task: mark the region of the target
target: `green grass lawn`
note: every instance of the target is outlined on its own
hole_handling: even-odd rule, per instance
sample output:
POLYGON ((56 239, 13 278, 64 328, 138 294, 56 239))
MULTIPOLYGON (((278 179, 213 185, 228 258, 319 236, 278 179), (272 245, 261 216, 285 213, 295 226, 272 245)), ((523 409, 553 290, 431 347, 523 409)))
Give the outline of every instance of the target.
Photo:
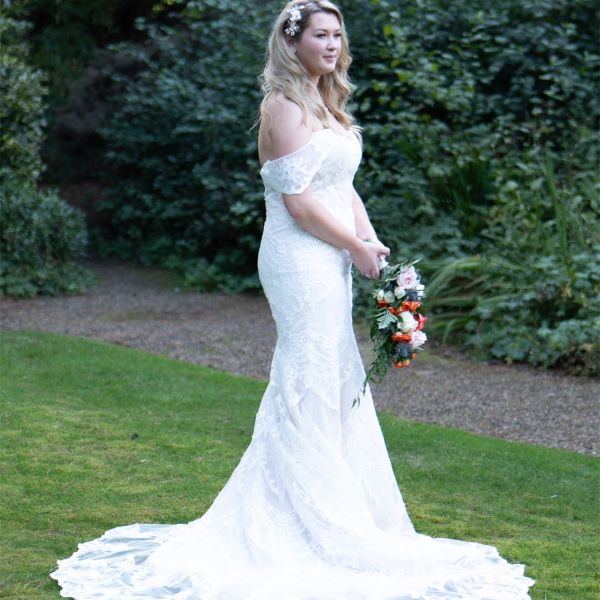
MULTIPOLYGON (((56 335, 18 332, 0 334, 0 598, 40 600, 59 598, 57 584, 47 577, 58 559, 72 554, 78 543, 101 535, 107 528, 137 522, 183 523, 201 516, 229 477, 250 440, 255 414, 266 383, 111 345, 56 335)), ((597 600, 600 596, 598 565, 600 460, 570 452, 496 440, 440 427, 406 422, 387 414, 379 415, 394 468, 413 521, 421 533, 494 544, 508 560, 527 564, 526 574, 538 580, 531 593, 534 599, 597 600)))

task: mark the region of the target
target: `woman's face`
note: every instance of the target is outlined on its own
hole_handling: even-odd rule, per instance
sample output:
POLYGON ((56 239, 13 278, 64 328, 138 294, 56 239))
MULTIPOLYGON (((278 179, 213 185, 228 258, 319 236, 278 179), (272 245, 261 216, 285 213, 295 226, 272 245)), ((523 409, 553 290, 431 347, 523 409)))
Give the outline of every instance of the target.
POLYGON ((296 55, 311 76, 317 79, 322 75, 333 72, 335 68, 342 46, 342 39, 340 23, 336 15, 328 12, 318 12, 311 15, 308 24, 298 40, 291 41, 296 51, 296 55))

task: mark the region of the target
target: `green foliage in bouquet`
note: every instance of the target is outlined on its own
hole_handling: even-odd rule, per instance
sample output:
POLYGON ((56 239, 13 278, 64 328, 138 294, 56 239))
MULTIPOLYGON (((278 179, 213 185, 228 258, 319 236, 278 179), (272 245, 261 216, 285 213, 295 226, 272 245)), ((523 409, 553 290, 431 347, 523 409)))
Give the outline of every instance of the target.
POLYGON ((369 319, 370 323, 370 336, 374 358, 368 370, 359 396, 354 400, 353 405, 360 403, 360 397, 365 391, 368 381, 377 384, 381 382, 391 367, 404 368, 409 366, 428 338, 422 330, 428 318, 418 311, 424 294, 424 286, 420 280, 420 275, 414 266, 418 261, 414 260, 390 266, 385 260, 381 265, 380 276, 371 295, 369 319))

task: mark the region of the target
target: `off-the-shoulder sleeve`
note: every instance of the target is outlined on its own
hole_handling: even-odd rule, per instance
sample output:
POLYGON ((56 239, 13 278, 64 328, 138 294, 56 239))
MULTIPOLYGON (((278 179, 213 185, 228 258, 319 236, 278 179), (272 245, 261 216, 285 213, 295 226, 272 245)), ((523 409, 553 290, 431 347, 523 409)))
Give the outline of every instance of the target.
POLYGON ((270 186, 279 192, 289 194, 298 194, 304 191, 309 185, 325 159, 331 151, 332 147, 331 136, 327 132, 331 131, 326 129, 315 132, 305 146, 291 153, 265 163, 261 171, 261 175, 266 186, 270 186))

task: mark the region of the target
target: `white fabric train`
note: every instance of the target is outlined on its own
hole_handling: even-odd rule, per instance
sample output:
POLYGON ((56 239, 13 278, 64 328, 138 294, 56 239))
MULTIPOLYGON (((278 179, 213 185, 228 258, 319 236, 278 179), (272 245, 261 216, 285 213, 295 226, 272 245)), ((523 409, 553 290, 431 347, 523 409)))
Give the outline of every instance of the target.
POLYGON ((415 532, 394 476, 369 389, 357 409, 350 407, 365 375, 352 329, 351 263, 348 253, 320 240, 300 228, 283 205, 281 193, 298 194, 310 185, 312 193, 348 228, 354 228, 351 200, 352 180, 361 158, 360 142, 353 134, 324 129, 314 133, 307 144, 296 152, 266 163, 261 171, 264 182, 267 216, 259 257, 259 273, 276 322, 278 336, 269 383, 257 413, 252 440, 231 477, 208 511, 197 520, 177 525, 137 524, 110 529, 100 538, 83 544, 50 575, 62 586, 62 597, 90 600, 525 600, 533 580, 524 576, 524 565, 507 563, 492 546, 447 539, 435 539, 415 532))

